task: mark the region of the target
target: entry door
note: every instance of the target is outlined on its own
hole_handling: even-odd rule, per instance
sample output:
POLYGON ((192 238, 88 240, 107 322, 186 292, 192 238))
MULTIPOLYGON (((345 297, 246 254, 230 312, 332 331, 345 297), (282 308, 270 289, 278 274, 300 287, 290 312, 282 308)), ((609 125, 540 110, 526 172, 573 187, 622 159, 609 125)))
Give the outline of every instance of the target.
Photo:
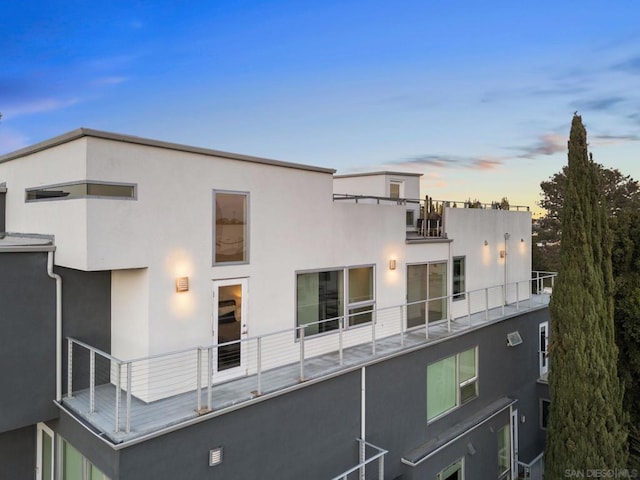
POLYGON ((37 447, 36 470, 36 480, 54 480, 54 433, 45 425, 39 422, 37 429, 37 447))
POLYGON ((247 313, 247 279, 214 280, 213 297, 213 344, 221 345, 213 351, 213 365, 214 377, 238 376, 244 373, 245 363, 246 342, 239 341, 248 336, 247 313))

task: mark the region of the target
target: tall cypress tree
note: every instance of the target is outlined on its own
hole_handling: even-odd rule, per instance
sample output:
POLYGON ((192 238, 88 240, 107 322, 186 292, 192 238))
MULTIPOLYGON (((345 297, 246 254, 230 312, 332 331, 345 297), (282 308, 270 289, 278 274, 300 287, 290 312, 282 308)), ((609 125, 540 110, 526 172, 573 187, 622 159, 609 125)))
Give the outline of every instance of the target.
POLYGON ((551 300, 551 333, 549 386, 551 398, 545 455, 545 478, 556 479, 565 478, 567 471, 581 471, 586 477, 588 469, 625 469, 627 460, 625 420, 622 407, 623 393, 617 374, 617 349, 614 337, 613 308, 613 284, 611 264, 611 241, 597 168, 587 152, 587 135, 580 116, 574 114, 568 147, 567 185, 561 214, 562 234, 559 275, 551 300))

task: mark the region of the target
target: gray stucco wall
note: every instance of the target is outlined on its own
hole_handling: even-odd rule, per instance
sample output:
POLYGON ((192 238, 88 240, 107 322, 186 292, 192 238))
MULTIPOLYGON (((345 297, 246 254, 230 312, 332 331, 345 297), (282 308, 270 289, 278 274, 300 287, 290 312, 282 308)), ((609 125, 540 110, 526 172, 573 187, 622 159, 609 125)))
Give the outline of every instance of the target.
MULTIPOLYGON (((111 271, 86 272, 62 267, 55 267, 54 271, 62 277, 63 333, 63 366, 67 366, 67 337, 73 337, 110 354, 111 338, 111 271)), ((88 352, 83 349, 77 348, 74 357, 73 390, 87 388, 89 380, 89 369, 88 352)), ((108 367, 100 364, 98 358, 96 369, 98 373, 95 383, 100 384, 109 381, 108 374, 108 367)), ((67 392, 67 369, 63 367, 63 393, 67 392)))
POLYGON ((12 480, 17 479, 30 479, 34 478, 36 453, 36 430, 35 426, 30 426, 18 429, 0 433, 0 479, 12 480))
MULTIPOLYGON (((416 467, 405 465, 401 461, 409 452, 475 416, 502 397, 517 399, 518 417, 526 420, 519 423, 520 460, 529 461, 542 451, 544 437, 539 428, 538 339, 538 324, 548 320, 548 308, 507 319, 366 367, 366 440, 390 452, 385 458, 385 478, 394 479, 435 478, 436 474, 458 459, 464 457, 466 480, 496 478, 498 457, 497 431, 509 422, 509 408, 505 409, 416 467), (426 370, 428 364, 475 346, 479 348, 479 396, 432 423, 426 422, 426 370), (517 329, 523 337, 523 345, 507 347, 506 335, 517 329)), ((54 426, 91 461, 114 480, 127 480, 141 478, 170 479, 233 478, 328 479, 357 464, 357 441, 361 426, 361 370, 356 370, 266 400, 117 451, 96 438, 72 419, 64 417, 54 426), (223 463, 215 467, 208 467, 209 449, 223 447, 223 463)))
POLYGON ((463 437, 434 457, 415 468, 402 464, 400 459, 410 451, 441 435, 503 396, 519 400, 514 406, 520 418, 524 415, 526 422, 518 424, 520 459, 528 462, 543 450, 542 436, 539 429, 538 412, 538 324, 548 319, 548 309, 543 309, 495 323, 400 357, 367 367, 367 440, 390 451, 385 460, 385 478, 431 478, 463 455, 466 463, 465 480, 492 478, 497 475, 497 429, 509 421, 508 410, 486 425, 463 437), (428 425, 426 419, 426 369, 429 364, 475 346, 479 348, 478 397, 428 425), (519 330, 524 343, 516 347, 508 347, 506 341, 507 333, 519 330), (469 454, 466 447, 470 441, 473 445, 477 454, 469 454))
POLYGON ((0 324, 3 333, 0 338, 0 383, 2 390, 0 397, 0 432, 15 429, 53 418, 57 415, 57 409, 53 403, 55 396, 55 283, 46 273, 47 252, 14 253, 2 252, 0 256, 0 324))

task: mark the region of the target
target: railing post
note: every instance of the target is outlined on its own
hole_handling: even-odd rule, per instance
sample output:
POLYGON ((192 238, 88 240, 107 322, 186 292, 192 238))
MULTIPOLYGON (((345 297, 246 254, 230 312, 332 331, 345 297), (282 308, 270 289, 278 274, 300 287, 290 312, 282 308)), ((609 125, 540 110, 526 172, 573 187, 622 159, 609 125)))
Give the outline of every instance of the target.
POLYGON ((344 320, 342 317, 339 321, 339 362, 340 366, 342 366, 344 362, 343 353, 343 336, 344 320))
POLYGON ((359 462, 361 466, 359 470, 359 476, 360 480, 365 480, 365 468, 366 468, 364 463, 366 459, 366 445, 364 440, 362 439, 358 439, 359 445, 359 462))
POLYGON ((468 326, 471 327, 472 326, 471 315, 471 292, 467 292, 466 294, 467 298, 467 310, 468 322, 468 326))
POLYGON ((404 347, 404 342, 405 324, 405 320, 404 311, 405 307, 401 305, 399 308, 400 308, 400 341, 401 347, 404 347))
POLYGON ((257 337, 256 341, 258 342, 256 347, 257 351, 257 396, 262 394, 261 390, 262 378, 261 380, 262 372, 262 365, 261 367, 262 359, 262 349, 261 351, 262 345, 262 337, 257 337))
POLYGON ((95 408, 95 350, 90 350, 90 360, 89 383, 90 394, 89 409, 89 413, 93 415, 95 408))
POLYGON ((212 402, 212 398, 213 364, 213 353, 214 345, 207 348, 208 353, 208 357, 207 378, 207 407, 209 410, 213 410, 212 402))
POLYGON ((376 344, 375 325, 375 315, 372 311, 372 331, 371 329, 372 337, 372 355, 376 355, 376 344))
POLYGON ((72 390, 73 368, 73 341, 68 337, 68 347, 67 370, 67 398, 72 398, 72 390))
POLYGON ((196 388, 197 406, 196 411, 199 412, 201 411, 201 393, 202 395, 201 388, 202 367, 201 352, 201 348, 199 345, 197 348, 197 377, 196 381, 197 383, 196 388))
POLYGON ((116 363, 117 368, 116 373, 116 379, 115 414, 115 431, 116 433, 120 431, 120 421, 119 423, 120 418, 121 386, 121 363, 116 363))
POLYGON ((300 381, 303 382, 304 380, 304 345, 305 331, 305 327, 303 326, 299 328, 300 358, 300 381))
POLYGON ((131 407, 131 403, 132 375, 132 363, 128 361, 127 366, 127 377, 126 408, 126 419, 125 428, 126 434, 130 432, 131 407))
POLYGON ((485 290, 485 321, 488 321, 489 319, 489 300, 488 287, 486 287, 485 290))
POLYGON ((378 479, 380 480, 384 480, 384 456, 383 454, 380 458, 379 456, 378 471, 378 479))
POLYGON ((428 300, 424 301, 426 315, 425 313, 425 336, 428 341, 429 337, 429 327, 428 308, 428 300))

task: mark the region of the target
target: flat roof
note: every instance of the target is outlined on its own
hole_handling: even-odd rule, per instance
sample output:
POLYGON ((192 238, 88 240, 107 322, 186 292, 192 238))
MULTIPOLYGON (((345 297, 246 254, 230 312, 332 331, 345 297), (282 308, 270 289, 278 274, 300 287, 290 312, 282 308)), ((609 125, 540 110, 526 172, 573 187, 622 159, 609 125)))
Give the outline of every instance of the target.
POLYGON ((35 144, 4 155, 0 156, 0 163, 6 162, 85 137, 90 137, 173 150, 219 157, 250 162, 289 168, 334 174, 336 170, 334 169, 282 161, 246 155, 227 152, 206 148, 192 146, 134 136, 85 128, 80 128, 35 144))
POLYGON ((348 174, 334 175, 334 178, 340 178, 359 177, 368 176, 383 175, 419 177, 424 175, 421 173, 406 172, 386 171, 377 171, 375 172, 364 172, 360 173, 348 174))
POLYGON ((0 253, 34 251, 51 251, 55 249, 53 236, 34 234, 24 234, 0 232, 0 253))

